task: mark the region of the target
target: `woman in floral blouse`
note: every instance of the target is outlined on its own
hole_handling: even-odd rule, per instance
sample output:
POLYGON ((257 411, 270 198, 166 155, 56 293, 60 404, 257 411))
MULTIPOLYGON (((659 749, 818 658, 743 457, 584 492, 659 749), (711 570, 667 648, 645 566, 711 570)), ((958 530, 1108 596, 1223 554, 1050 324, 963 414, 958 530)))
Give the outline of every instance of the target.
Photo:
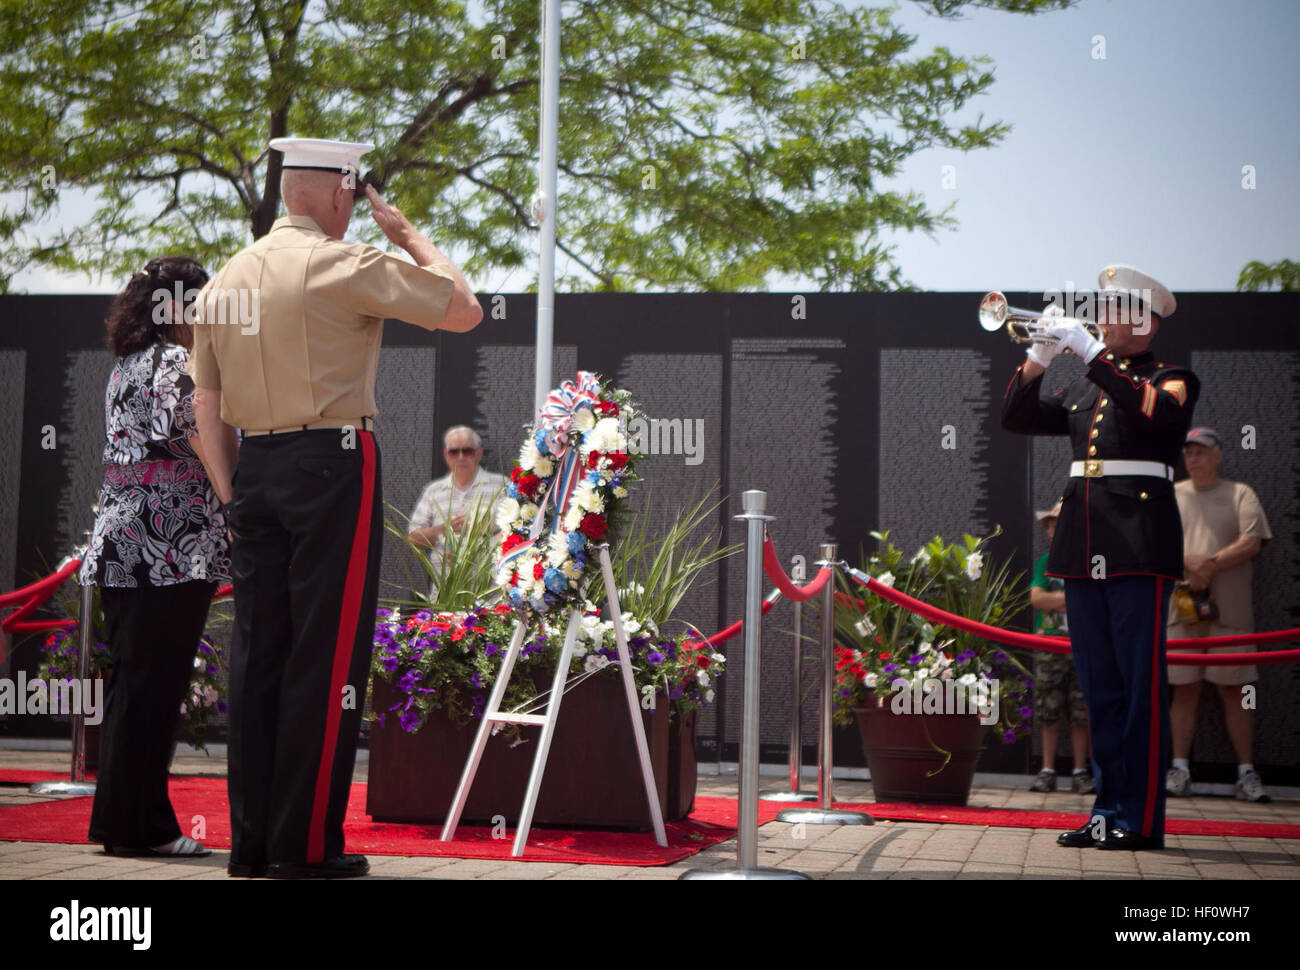
POLYGON ((225 517, 198 456, 193 407, 194 384, 184 370, 194 335, 183 314, 208 278, 201 265, 190 258, 170 256, 152 259, 113 302, 106 321, 109 348, 117 356, 105 395, 107 443, 102 457, 106 467, 91 544, 82 564, 81 581, 99 586, 109 648, 114 661, 101 731, 100 767, 90 826, 90 840, 103 843, 108 854, 174 857, 208 855, 211 851, 181 833, 167 791, 169 764, 177 724, 213 593, 229 580, 230 563, 225 517))

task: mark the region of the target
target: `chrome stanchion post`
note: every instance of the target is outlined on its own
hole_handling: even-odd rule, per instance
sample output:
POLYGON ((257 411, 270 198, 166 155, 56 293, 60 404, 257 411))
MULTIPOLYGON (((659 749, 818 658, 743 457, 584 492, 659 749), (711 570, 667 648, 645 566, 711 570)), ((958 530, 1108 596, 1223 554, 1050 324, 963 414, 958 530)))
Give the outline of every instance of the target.
MULTIPOLYGON (((833 743, 834 606, 835 584, 829 581, 822 592, 821 645, 822 678, 819 729, 818 785, 820 800, 817 808, 796 808, 784 810, 777 815, 777 821, 796 823, 871 825, 875 820, 863 813, 832 808, 833 743)), ((820 546, 821 558, 817 564, 835 567, 837 547, 834 543, 825 543, 820 546)))
MULTIPOLYGON (((85 781, 85 764, 84 741, 85 723, 83 710, 87 702, 84 688, 88 681, 89 660, 92 643, 93 623, 94 584, 81 585, 78 628, 78 667, 77 676, 82 689, 75 692, 68 691, 65 696, 82 698, 82 702, 72 713, 71 780, 66 782, 40 782, 29 786, 29 793, 37 794, 94 795, 95 783, 85 781)), ((83 534, 88 546, 90 536, 88 532, 83 534)), ((53 701, 53 694, 48 683, 47 688, 53 701)))
MULTIPOLYGON (((817 794, 801 792, 802 745, 801 736, 801 693, 803 680, 802 669, 802 602, 793 599, 793 679, 791 728, 788 757, 789 765, 789 790, 762 794, 765 800, 789 802, 809 802, 817 800, 817 794)), ((795 556, 792 562, 791 579, 797 586, 807 581, 803 556, 795 556)))
POLYGON ((801 880, 810 878, 804 874, 792 871, 758 866, 756 845, 759 761, 759 693, 761 661, 762 579, 763 542, 765 525, 772 517, 765 514, 766 492, 750 489, 742 494, 742 514, 734 518, 747 522, 744 628, 745 667, 739 788, 737 869, 731 870, 688 870, 681 879, 758 879, 801 880))

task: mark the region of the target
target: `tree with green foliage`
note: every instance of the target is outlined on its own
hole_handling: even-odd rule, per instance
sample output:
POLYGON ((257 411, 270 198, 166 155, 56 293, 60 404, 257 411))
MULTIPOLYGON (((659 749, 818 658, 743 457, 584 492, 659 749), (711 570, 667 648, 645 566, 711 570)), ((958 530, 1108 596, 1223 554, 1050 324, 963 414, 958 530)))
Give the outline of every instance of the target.
MULTIPOLYGON (((213 265, 267 231, 279 212, 280 154, 265 147, 272 137, 299 135, 374 142, 369 178, 438 241, 452 246, 470 274, 527 265, 535 249, 528 204, 535 187, 539 86, 539 0, 483 0, 470 10, 457 0, 7 0, 0 9, 0 150, 6 199, 0 212, 0 288, 24 265, 121 274, 160 252, 188 252, 213 265), (59 213, 75 204, 94 210, 79 226, 59 213)), ((816 0, 566 0, 563 10, 560 98, 558 247, 575 269, 560 283, 572 289, 755 289, 774 275, 809 279, 824 289, 880 290, 905 285, 884 235, 894 228, 932 232, 955 224, 947 210, 933 213, 919 193, 884 187, 911 155, 936 146, 964 152, 997 144, 1009 126, 980 117, 961 125, 947 120, 994 82, 987 62, 939 48, 926 53, 894 22, 895 8, 872 9, 816 0)), ((1069 6, 1068 0, 926 0, 923 9, 948 18, 974 6, 1032 13, 1069 6)), ((362 238, 379 239, 368 219, 354 221, 362 238)))
POLYGON ((1258 261, 1250 261, 1241 271, 1237 285, 1238 291, 1263 291, 1276 289, 1286 293, 1300 291, 1300 263, 1284 259, 1272 264, 1268 264, 1258 261))

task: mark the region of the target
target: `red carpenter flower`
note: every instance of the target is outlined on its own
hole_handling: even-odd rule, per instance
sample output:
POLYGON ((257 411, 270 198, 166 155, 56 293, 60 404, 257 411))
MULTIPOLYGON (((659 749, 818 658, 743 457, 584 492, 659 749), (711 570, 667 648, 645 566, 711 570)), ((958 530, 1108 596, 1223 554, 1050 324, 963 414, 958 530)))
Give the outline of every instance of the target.
POLYGON ((580 526, 580 530, 589 540, 598 541, 604 537, 608 529, 608 523, 603 516, 593 513, 589 513, 583 517, 580 526))
POLYGON ((525 542, 524 537, 516 533, 511 533, 503 542, 501 550, 503 554, 508 552, 517 546, 525 542))
POLYGON ((520 494, 531 498, 536 492, 540 484, 540 479, 534 474, 528 473, 520 476, 516 484, 520 494))
POLYGON ((543 578, 545 569, 544 564, 539 561, 534 564, 533 577, 535 580, 539 580, 543 578))

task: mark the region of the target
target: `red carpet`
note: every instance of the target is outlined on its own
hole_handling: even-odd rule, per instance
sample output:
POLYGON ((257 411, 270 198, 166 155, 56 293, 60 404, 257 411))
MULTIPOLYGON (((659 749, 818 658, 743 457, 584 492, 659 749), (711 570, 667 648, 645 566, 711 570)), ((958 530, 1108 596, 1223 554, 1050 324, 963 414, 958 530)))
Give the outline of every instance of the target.
MULTIPOLYGON (((720 803, 724 810, 719 818, 699 808, 692 818, 666 825, 667 847, 656 846, 651 833, 564 829, 533 827, 522 861, 534 862, 647 866, 673 863, 735 835, 735 801, 720 799, 696 799, 720 803)), ((347 851, 376 855, 435 856, 476 859, 510 859, 514 832, 511 828, 507 838, 492 838, 490 827, 459 826, 455 842, 439 842, 440 826, 373 822, 365 813, 365 785, 353 784, 344 828, 347 851)), ((92 798, 78 797, 14 806, 0 806, 0 839, 86 845, 92 798)), ((199 839, 211 848, 230 848, 230 818, 225 777, 172 776, 169 795, 185 835, 202 815, 207 829, 199 839)), ((66 773, 31 771, 0 771, 0 785, 66 779, 66 773)))
MULTIPOLYGON (((573 830, 534 827, 523 860, 536 862, 621 865, 661 865, 675 862, 734 835, 737 817, 735 799, 697 797, 695 813, 688 819, 667 825, 668 847, 657 847, 650 834, 583 829, 573 830)), ((365 785, 353 784, 345 830, 347 850, 377 855, 430 856, 483 859, 510 859, 511 838, 493 838, 487 827, 461 826, 454 843, 439 842, 440 827, 376 822, 364 814, 365 785)), ((987 808, 884 803, 837 803, 837 807, 861 811, 879 819, 1022 828, 1071 829, 1085 824, 1087 814, 987 808)), ((82 797, 14 806, 0 806, 0 839, 84 844, 92 799, 82 797)), ((207 829, 201 840, 213 848, 230 847, 229 814, 225 777, 172 776, 171 800, 186 833, 196 815, 204 817, 207 829)), ((1167 819, 1168 834, 1300 839, 1300 825, 1222 820, 1167 819)), ((0 769, 0 784, 24 784, 36 781, 66 779, 66 773, 0 769)), ((769 822, 790 803, 764 802, 759 803, 758 823, 769 822)))

